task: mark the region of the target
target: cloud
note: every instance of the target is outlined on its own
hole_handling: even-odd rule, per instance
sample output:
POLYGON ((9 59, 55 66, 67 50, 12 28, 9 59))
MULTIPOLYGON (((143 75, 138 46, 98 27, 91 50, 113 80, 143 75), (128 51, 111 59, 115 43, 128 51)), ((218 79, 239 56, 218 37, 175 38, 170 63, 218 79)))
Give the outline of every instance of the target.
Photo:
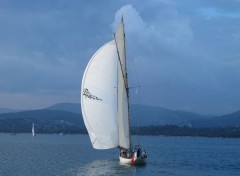
MULTIPOLYGON (((115 13, 115 19, 112 25, 114 30, 119 22, 122 15, 124 16, 127 40, 127 50, 128 58, 132 59, 141 80, 143 94, 146 95, 143 101, 156 105, 181 109, 203 113, 217 113, 230 112, 234 109, 240 108, 235 101, 230 98, 240 93, 236 87, 240 87, 238 76, 239 72, 235 64, 239 65, 238 52, 237 48, 239 42, 232 37, 238 38, 239 32, 232 26, 235 24, 230 21, 233 16, 225 15, 230 19, 225 19, 221 21, 217 19, 211 19, 212 25, 203 15, 200 19, 196 14, 183 14, 177 3, 168 3, 165 1, 161 1, 156 4, 147 4, 144 9, 155 6, 146 16, 144 10, 138 11, 132 3, 122 7, 115 13), (235 88, 231 92, 227 92, 233 84, 235 88), (222 100, 230 104, 221 103, 216 104, 216 101, 223 101, 222 100), (227 44, 233 47, 228 49, 227 44), (234 31, 234 36, 230 33, 234 31), (226 29, 226 33, 222 32, 226 29)), ((134 82, 134 78, 132 78, 131 82, 134 82)), ((132 83, 136 85, 139 83, 132 83)))
POLYGON ((74 0, 70 2, 61 1, 37 2, 31 0, 27 2, 9 1, 0 2, 0 21, 1 25, 0 32, 0 106, 21 108, 22 107, 43 107, 46 101, 50 103, 65 101, 79 102, 80 87, 82 75, 87 63, 96 50, 108 41, 112 40, 114 31, 123 14, 125 23, 127 51, 130 85, 135 86, 140 84, 143 97, 140 103, 177 109, 193 111, 203 113, 225 113, 240 109, 240 81, 239 40, 240 36, 239 9, 239 1, 229 1, 221 0, 217 1, 199 0, 192 1, 186 0, 153 0, 141 2, 134 0, 127 0, 110 2, 106 0, 100 1, 81 1, 74 0))
POLYGON ((152 21, 150 22, 146 21, 141 17, 139 12, 130 4, 124 6, 117 11, 115 15, 115 19, 111 27, 115 30, 122 16, 124 17, 126 28, 126 33, 131 36, 135 36, 135 39, 139 38, 138 42, 144 42, 146 48, 148 48, 147 45, 152 44, 160 45, 161 47, 165 47, 166 49, 170 47, 175 50, 178 49, 183 49, 184 46, 188 48, 191 43, 193 34, 190 25, 190 20, 186 17, 180 16, 172 4, 166 3, 169 5, 166 10, 165 10, 152 21))
POLYGON ((138 33, 141 32, 145 31, 147 27, 137 10, 130 4, 129 4, 120 8, 115 14, 115 19, 113 24, 112 25, 113 29, 113 33, 115 31, 122 17, 124 18, 125 25, 127 25, 127 29, 126 27, 127 32, 131 33, 138 32, 138 33))

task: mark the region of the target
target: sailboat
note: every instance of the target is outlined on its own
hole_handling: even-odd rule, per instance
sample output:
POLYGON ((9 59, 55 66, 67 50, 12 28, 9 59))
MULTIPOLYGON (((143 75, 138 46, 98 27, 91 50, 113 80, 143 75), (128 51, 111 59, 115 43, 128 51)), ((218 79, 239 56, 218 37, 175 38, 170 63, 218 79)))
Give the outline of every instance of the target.
POLYGON ((34 123, 32 123, 32 136, 35 137, 36 136, 35 132, 34 123))
POLYGON ((81 105, 84 122, 94 149, 109 149, 118 147, 120 151, 119 157, 120 163, 133 165, 140 164, 145 164, 147 160, 147 154, 137 145, 134 152, 132 147, 130 129, 129 92, 127 71, 126 58, 125 39, 124 24, 123 17, 114 35, 114 40, 111 41, 102 46, 91 58, 85 70, 82 81, 81 92, 81 105))

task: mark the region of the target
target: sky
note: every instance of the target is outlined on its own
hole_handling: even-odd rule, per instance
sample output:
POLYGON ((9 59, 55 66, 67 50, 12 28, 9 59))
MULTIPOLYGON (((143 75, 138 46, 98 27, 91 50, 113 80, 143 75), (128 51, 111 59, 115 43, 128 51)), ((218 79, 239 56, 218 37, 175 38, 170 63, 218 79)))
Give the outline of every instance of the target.
POLYGON ((124 17, 126 37, 127 52, 130 86, 140 86, 141 89, 131 90, 132 97, 142 104, 194 112, 202 114, 221 115, 240 110, 240 4, 240 0, 150 0, 146 1, 132 0, 118 0, 112 1, 100 0, 52 0, 46 1, 26 0, 22 1, 16 0, 0 0, 0 107, 16 109, 33 109, 44 108, 56 103, 67 102, 79 103, 81 82, 84 70, 88 62, 97 49, 104 44, 113 39, 113 34, 122 16, 124 17))

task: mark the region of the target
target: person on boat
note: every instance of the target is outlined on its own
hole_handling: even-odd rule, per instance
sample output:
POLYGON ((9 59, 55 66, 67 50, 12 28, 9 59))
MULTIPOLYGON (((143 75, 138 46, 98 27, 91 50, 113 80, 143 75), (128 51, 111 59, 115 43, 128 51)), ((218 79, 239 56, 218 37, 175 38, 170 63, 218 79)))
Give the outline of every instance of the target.
POLYGON ((127 158, 131 157, 130 156, 130 152, 128 150, 127 152, 127 158))
POLYGON ((123 149, 121 147, 120 152, 120 156, 123 156, 123 149))
POLYGON ((139 150, 138 149, 138 146, 140 145, 135 145, 135 151, 139 150))
POLYGON ((142 152, 140 146, 138 144, 137 149, 137 157, 139 157, 140 156, 142 152))

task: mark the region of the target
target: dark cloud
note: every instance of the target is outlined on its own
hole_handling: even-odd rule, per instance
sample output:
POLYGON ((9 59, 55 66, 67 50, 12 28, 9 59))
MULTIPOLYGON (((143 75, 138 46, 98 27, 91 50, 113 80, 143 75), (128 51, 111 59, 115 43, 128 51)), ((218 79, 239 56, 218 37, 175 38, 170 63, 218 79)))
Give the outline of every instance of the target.
POLYGON ((81 1, 73 0, 69 2, 59 0, 47 2, 37 2, 30 0, 22 2, 0 0, 0 90, 0 106, 5 107, 21 108, 46 106, 52 103, 67 101, 72 102, 78 102, 80 95, 80 87, 82 74, 88 61, 97 49, 103 44, 112 39, 114 30, 123 14, 125 20, 127 40, 127 54, 129 61, 129 74, 132 86, 141 84, 142 99, 141 103, 198 112, 205 114, 218 114, 231 112, 240 109, 240 72, 239 67, 240 47, 240 13, 238 0, 227 1, 223 0, 216 1, 198 0, 194 1, 188 0, 177 1, 171 0, 153 0, 140 3, 136 0, 128 1, 81 1))

